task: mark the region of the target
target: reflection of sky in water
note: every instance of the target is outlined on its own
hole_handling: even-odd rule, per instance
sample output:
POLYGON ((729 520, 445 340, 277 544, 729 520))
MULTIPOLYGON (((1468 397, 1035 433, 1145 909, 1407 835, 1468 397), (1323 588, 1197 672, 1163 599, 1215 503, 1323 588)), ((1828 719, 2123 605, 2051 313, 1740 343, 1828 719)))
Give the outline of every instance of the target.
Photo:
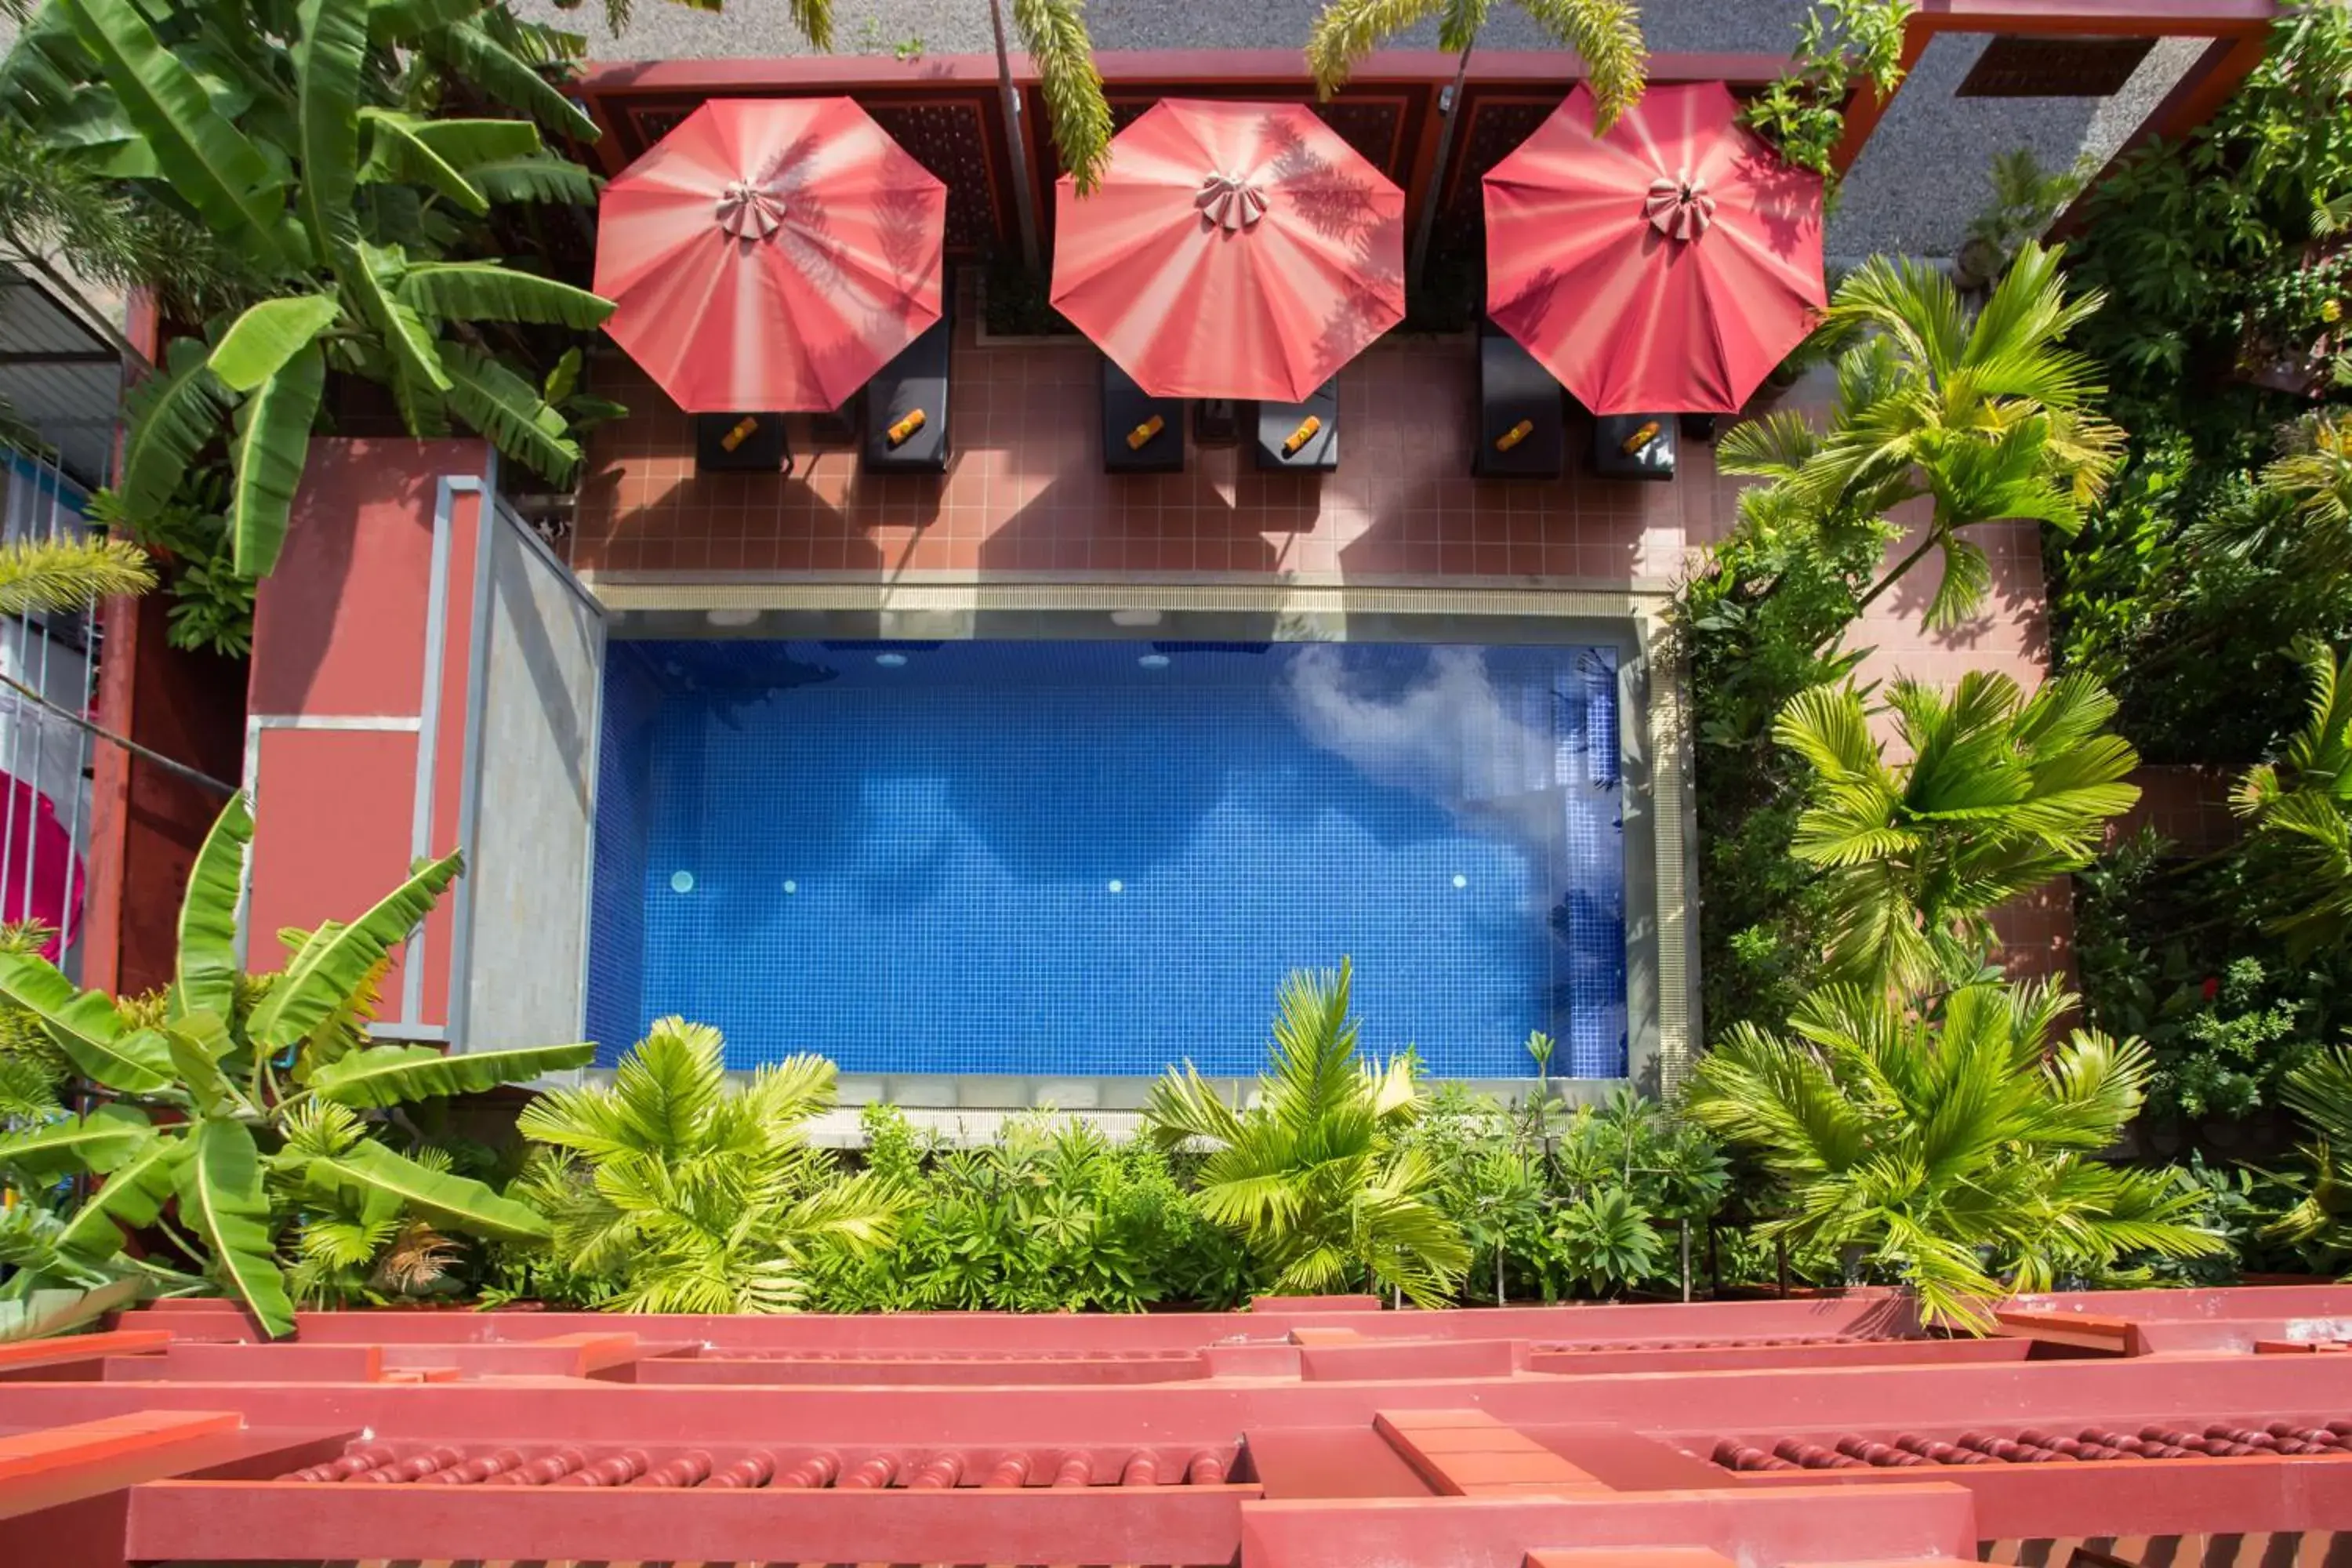
POLYGON ((655 1016, 680 1012, 721 1027, 737 1065, 814 1049, 854 1071, 1139 1075, 1187 1057, 1212 1073, 1252 1071, 1262 1059, 1274 992, 1285 970, 1353 957, 1367 1044, 1383 1052, 1414 1043, 1433 1071, 1449 1076, 1527 1076, 1526 1033, 1543 1026, 1561 1040, 1555 1070, 1615 1075, 1624 1056, 1622 875, 1613 655, 1609 649, 1389 645, 1160 645, 1166 665, 1146 668, 1147 643, 795 644, 718 642, 614 645, 604 763, 590 1024, 608 1048, 655 1016))

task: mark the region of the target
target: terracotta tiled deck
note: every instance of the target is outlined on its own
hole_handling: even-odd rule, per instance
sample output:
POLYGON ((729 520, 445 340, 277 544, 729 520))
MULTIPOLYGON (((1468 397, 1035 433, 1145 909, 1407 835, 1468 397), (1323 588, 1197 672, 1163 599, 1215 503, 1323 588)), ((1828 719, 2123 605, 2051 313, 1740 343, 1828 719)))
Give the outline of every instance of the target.
POLYGON ((1340 470, 1321 478, 1257 473, 1245 448, 1192 449, 1189 472, 1174 476, 1106 476, 1100 471, 1094 351, 1081 341, 981 345, 965 324, 954 355, 951 406, 956 457, 944 479, 866 476, 848 448, 810 450, 804 430, 794 431, 802 468, 793 478, 696 475, 689 422, 624 361, 605 364, 599 384, 636 412, 594 437, 575 542, 575 564, 595 573, 981 574, 1181 574, 1188 576, 1538 577, 1613 584, 1671 580, 1687 538, 1706 537, 1717 502, 1709 452, 1686 444, 1684 477, 1671 484, 1607 481, 1579 475, 1551 485, 1474 480, 1467 477, 1474 360, 1466 339, 1382 343, 1342 372, 1340 470))

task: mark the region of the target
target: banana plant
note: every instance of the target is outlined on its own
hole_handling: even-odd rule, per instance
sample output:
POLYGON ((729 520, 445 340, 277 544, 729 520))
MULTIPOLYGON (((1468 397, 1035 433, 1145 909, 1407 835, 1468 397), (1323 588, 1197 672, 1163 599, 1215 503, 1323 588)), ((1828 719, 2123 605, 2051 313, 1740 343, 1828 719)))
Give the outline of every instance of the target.
POLYGON ((24 121, 54 154, 163 202, 206 229, 240 268, 247 308, 173 348, 128 401, 120 501, 133 524, 162 510, 197 455, 226 441, 236 479, 228 516, 236 571, 259 577, 275 565, 331 371, 388 386, 412 436, 440 436, 460 421, 550 482, 568 485, 580 464, 579 444, 538 383, 499 358, 492 339, 520 327, 594 330, 613 307, 589 291, 488 259, 445 259, 486 240, 480 222, 499 202, 593 203, 594 177, 545 147, 540 127, 582 142, 596 139, 595 124, 546 78, 579 52, 578 37, 518 20, 494 0, 45 0, 0 66, 0 114, 24 121), (440 118, 434 111, 455 89, 525 118, 440 118))
POLYGON ((61 1256, 87 1261, 112 1258, 127 1233, 160 1226, 206 1264, 220 1290, 242 1303, 273 1338, 293 1331, 294 1310, 278 1250, 293 1215, 379 1226, 404 1214, 437 1228, 499 1241, 544 1240, 550 1227, 536 1209, 367 1135, 386 1112, 406 1102, 483 1090, 588 1064, 594 1047, 582 1044, 446 1056, 427 1047, 371 1045, 364 1032, 375 993, 394 953, 463 869, 458 854, 419 864, 409 878, 357 919, 282 934, 290 956, 279 973, 248 976, 237 959, 244 860, 254 826, 241 796, 222 812, 196 858, 179 919, 176 973, 157 1005, 130 1005, 96 990, 82 991, 42 957, 0 952, 0 1000, 33 1017, 83 1079, 92 1108, 0 1138, 0 1169, 28 1188, 79 1174, 100 1180, 53 1239, 61 1256))

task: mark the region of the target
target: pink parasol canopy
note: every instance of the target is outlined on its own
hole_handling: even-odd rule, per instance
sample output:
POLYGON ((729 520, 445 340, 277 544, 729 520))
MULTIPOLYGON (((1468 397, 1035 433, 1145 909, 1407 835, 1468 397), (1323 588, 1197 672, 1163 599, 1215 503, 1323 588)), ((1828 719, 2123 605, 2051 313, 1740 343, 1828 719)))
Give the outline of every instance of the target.
POLYGON ((946 190, 849 99, 708 100, 603 191, 593 289, 617 304, 604 329, 687 412, 835 410, 940 315, 946 190))
POLYGON ((1523 143, 1484 177, 1490 315, 1596 414, 1738 412, 1761 381, 1806 336, 1824 305, 1821 178, 1786 163, 1737 121, 1738 103, 1721 82, 1653 88, 1601 137, 1592 135, 1593 99, 1581 86, 1523 143))
POLYGON ((1302 401, 1403 316, 1402 194, 1304 105, 1173 100, 1160 101, 1118 135, 1098 189, 1082 199, 1066 174, 1058 184, 1052 302, 1151 395, 1302 401))

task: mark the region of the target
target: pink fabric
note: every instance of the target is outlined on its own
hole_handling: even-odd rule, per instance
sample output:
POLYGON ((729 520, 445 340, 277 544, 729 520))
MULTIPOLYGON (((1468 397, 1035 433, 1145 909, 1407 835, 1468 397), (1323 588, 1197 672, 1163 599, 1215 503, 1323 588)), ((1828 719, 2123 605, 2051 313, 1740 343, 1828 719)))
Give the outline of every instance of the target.
POLYGON ((1115 138, 1112 157, 1096 194, 1081 199, 1066 174, 1057 187, 1052 303, 1152 395, 1301 401, 1403 316, 1402 194, 1304 105, 1168 100, 1156 104, 1115 138))
POLYGON ((688 412, 834 410, 940 315, 946 190, 848 99, 709 100, 603 191, 593 288, 618 305, 605 331, 688 412))
POLYGON ((1590 409, 1597 413, 1738 413, 1764 378, 1806 335, 1825 301, 1820 177, 1787 164, 1737 122, 1738 103, 1721 82, 1653 88, 1601 138, 1592 136, 1593 99, 1579 86, 1537 132, 1484 177, 1489 312, 1590 409))
POLYGON ((7 791, 0 804, 0 849, 5 849, 5 865, 0 865, 0 921, 39 921, 60 934, 43 947, 42 954, 54 961, 74 938, 86 886, 86 869, 73 854, 68 833, 58 821, 52 802, 27 784, 0 772, 0 785, 7 791))

